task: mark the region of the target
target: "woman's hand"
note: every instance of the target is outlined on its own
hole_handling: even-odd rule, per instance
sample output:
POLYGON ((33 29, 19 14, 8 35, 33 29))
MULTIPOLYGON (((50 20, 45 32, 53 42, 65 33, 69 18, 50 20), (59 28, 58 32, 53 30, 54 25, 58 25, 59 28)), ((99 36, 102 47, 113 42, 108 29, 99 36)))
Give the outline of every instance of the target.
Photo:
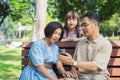
POLYGON ((57 79, 60 80, 68 80, 65 78, 59 78, 61 79, 57 79))
POLYGON ((49 80, 59 80, 61 79, 53 78, 51 79, 49 80))
POLYGON ((73 78, 77 79, 75 78, 79 78, 78 77, 80 73, 79 74, 78 69, 77 71, 75 67, 71 67, 73 68, 69 71, 72 73, 73 77, 73 78))
POLYGON ((71 71, 65 71, 67 72, 63 73, 63 77, 68 78, 72 78, 74 76, 69 72, 71 71))

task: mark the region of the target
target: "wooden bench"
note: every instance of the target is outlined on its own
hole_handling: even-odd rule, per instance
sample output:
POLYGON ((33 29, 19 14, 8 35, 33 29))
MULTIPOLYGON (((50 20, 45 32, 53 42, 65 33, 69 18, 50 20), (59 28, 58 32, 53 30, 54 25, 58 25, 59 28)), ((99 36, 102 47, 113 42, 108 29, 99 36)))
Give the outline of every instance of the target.
MULTIPOLYGON (((112 49, 113 47, 112 53, 108 66, 108 70, 110 73, 110 80, 120 80, 120 41, 110 41, 112 44, 112 49)), ((28 61, 27 56, 30 48, 33 42, 24 42, 22 46, 23 47, 22 54, 22 69, 27 65, 28 61)), ((57 42, 59 43, 55 43, 60 47, 58 48, 65 48, 67 52, 71 54, 72 55, 73 55, 77 42, 57 42)), ((71 67, 66 65, 64 65, 64 66, 66 70, 70 70, 71 67)), ((57 71, 55 67, 54 68, 54 69, 56 73, 58 76, 58 77, 62 77, 57 71)))

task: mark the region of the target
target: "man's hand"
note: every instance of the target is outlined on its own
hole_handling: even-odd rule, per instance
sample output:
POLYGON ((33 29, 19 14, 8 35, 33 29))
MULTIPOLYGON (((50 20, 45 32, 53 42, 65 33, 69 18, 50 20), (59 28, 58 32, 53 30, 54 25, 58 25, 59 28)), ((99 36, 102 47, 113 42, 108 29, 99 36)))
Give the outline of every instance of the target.
POLYGON ((73 61, 72 56, 68 53, 66 53, 66 56, 62 55, 59 54, 58 56, 61 62, 64 64, 73 66, 73 61))

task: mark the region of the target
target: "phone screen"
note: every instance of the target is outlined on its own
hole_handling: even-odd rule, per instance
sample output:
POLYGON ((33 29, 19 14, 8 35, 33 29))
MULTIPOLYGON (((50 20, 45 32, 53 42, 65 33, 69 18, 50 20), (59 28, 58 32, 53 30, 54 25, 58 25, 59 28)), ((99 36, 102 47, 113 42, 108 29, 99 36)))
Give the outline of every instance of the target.
POLYGON ((59 49, 59 54, 66 56, 66 50, 64 49, 59 49))

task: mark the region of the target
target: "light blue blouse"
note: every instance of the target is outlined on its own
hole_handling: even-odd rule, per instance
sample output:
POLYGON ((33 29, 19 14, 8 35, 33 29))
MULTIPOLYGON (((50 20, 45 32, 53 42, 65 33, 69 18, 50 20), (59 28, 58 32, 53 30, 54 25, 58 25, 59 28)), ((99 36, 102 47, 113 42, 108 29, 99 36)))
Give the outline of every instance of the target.
MULTIPOLYGON (((56 64, 58 61, 58 46, 56 44, 52 43, 53 44, 49 47, 46 45, 42 39, 37 40, 39 41, 34 42, 32 46, 31 47, 30 52, 29 50, 29 55, 28 56, 30 61, 32 61, 32 63, 36 66, 44 63, 45 62, 51 62, 52 64, 56 64)), ((40 72, 34 67, 30 66, 26 66, 22 72, 20 77, 19 80, 50 80, 47 78, 40 72)), ((52 75, 56 77, 56 76, 55 72, 51 69, 48 69, 48 70, 52 75)))

